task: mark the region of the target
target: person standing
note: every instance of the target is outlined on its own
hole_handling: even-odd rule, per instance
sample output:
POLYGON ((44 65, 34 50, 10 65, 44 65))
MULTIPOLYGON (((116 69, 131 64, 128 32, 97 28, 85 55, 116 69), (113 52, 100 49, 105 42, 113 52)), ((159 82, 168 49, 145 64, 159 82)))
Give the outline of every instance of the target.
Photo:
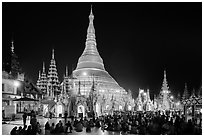
POLYGON ((32 135, 36 135, 37 131, 37 122, 36 115, 32 115, 34 116, 32 117, 30 122, 32 129, 32 135))
POLYGON ((49 118, 52 119, 52 112, 50 110, 49 114, 49 118))
POLYGON ((68 115, 67 111, 65 111, 64 115, 65 121, 65 125, 67 121, 67 117, 68 115))
POLYGON ((22 117, 23 117, 23 125, 25 126, 26 125, 27 113, 25 111, 22 117))

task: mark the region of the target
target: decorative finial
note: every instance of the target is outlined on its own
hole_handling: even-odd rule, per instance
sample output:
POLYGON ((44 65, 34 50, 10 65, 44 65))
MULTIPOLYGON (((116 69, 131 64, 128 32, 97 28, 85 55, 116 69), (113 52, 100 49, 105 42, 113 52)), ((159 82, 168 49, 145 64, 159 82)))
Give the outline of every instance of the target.
POLYGON ((52 49, 52 59, 54 59, 54 49, 52 49))
POLYGON ((93 15, 92 10, 92 3, 91 5, 91 11, 90 15, 93 15))
POLYGON ((195 96, 195 89, 193 87, 192 96, 195 96))
POLYGON ((164 70, 164 76, 166 79, 166 70, 164 70))
POLYGON ((187 90, 187 83, 185 83, 185 87, 187 90))
POLYGON ((11 44, 11 50, 13 54, 14 52, 14 41, 12 39, 11 44))
POLYGON ((92 6, 91 4, 91 9, 89 17, 90 21, 90 23, 93 23, 94 16, 92 10, 92 6))
POLYGON ((68 77, 68 67, 66 65, 66 72, 65 76, 68 77))
POLYGON ((45 73, 45 65, 43 61, 43 73, 45 73))
POLYGON ((41 72, 39 70, 39 80, 41 77, 41 72))

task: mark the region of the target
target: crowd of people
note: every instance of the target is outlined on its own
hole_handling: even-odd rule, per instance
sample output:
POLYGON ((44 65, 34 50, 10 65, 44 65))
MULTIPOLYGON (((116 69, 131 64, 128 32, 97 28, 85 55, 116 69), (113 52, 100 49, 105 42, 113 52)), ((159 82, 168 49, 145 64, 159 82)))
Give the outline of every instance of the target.
POLYGON ((158 111, 159 112, 146 112, 142 113, 140 112, 134 113, 128 112, 130 113, 116 113, 112 115, 106 115, 98 117, 87 118, 85 117, 78 120, 76 118, 71 120, 64 124, 60 121, 55 125, 53 122, 51 126, 48 121, 45 126, 45 134, 62 134, 71 133, 73 129, 77 132, 82 132, 84 127, 87 133, 88 132, 92 132, 93 127, 97 128, 101 128, 102 131, 108 131, 119 132, 122 134, 128 134, 151 135, 197 135, 202 134, 202 121, 200 121, 198 125, 198 123, 196 119, 188 120, 188 122, 185 122, 185 118, 184 115, 181 115, 177 113, 162 113, 158 111))
POLYGON ((10 134, 13 135, 34 135, 41 134, 42 131, 40 123, 37 120, 36 115, 34 111, 30 111, 32 112, 28 114, 26 111, 25 111, 22 116, 23 120, 23 127, 21 126, 17 127, 16 125, 11 131, 10 134), (26 125, 26 121, 28 116, 30 116, 30 125, 28 126, 26 125))
POLYGON ((66 123, 64 119, 64 124, 60 119, 59 122, 57 124, 53 123, 49 123, 49 121, 46 122, 45 127, 45 132, 46 136, 48 134, 68 134, 73 132, 73 130, 77 132, 82 132, 85 127, 86 131, 87 132, 91 132, 91 129, 94 127, 100 128, 101 126, 99 118, 91 118, 88 120, 85 116, 84 118, 80 118, 79 121, 77 118, 69 120, 66 123))
MULTIPOLYGON (((100 128, 103 132, 107 131, 120 132, 120 134, 126 134, 149 135, 202 135, 202 121, 198 122, 194 119, 191 119, 185 122, 185 116, 177 113, 162 113, 158 112, 139 112, 133 113, 131 112, 117 113, 110 115, 103 115, 99 117, 94 117, 88 118, 84 117, 67 119, 65 116, 65 120, 61 120, 56 124, 49 121, 46 122, 45 127, 45 135, 52 134, 58 134, 56 135, 63 134, 68 134, 73 132, 73 130, 76 132, 82 132, 84 128, 86 132, 92 132, 93 128, 100 128)), ((14 127, 10 134, 32 134, 37 135, 35 134, 40 134, 41 130, 39 123, 35 120, 27 127, 25 124, 24 127, 18 127, 20 128, 14 127)))
POLYGON ((126 133, 130 134, 149 135, 190 135, 190 134, 194 135, 198 134, 202 134, 202 124, 201 120, 198 125, 195 119, 189 120, 187 121, 189 122, 185 122, 185 118, 184 115, 180 115, 176 113, 168 113, 152 112, 146 112, 144 113, 139 113, 131 114, 131 113, 120 115, 108 115, 103 118, 105 125, 107 125, 105 129, 111 131, 117 131, 126 133))

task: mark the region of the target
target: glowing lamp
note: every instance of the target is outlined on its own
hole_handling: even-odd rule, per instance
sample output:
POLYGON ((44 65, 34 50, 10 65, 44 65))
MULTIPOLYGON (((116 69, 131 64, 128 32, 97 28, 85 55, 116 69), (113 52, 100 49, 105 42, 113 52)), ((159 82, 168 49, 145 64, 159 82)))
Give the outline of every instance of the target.
POLYGON ((145 90, 140 90, 140 93, 143 93, 144 91, 145 90))
POLYGON ((145 96, 148 94, 144 93, 144 97, 145 96))
POLYGON ((18 81, 14 81, 14 85, 15 87, 19 87, 20 86, 20 82, 18 81))
POLYGON ((173 99, 173 96, 170 96, 170 99, 173 99))
POLYGON ((180 102, 177 102, 176 105, 179 106, 180 104, 180 102))
POLYGON ((85 72, 83 72, 83 76, 87 76, 87 73, 85 72))

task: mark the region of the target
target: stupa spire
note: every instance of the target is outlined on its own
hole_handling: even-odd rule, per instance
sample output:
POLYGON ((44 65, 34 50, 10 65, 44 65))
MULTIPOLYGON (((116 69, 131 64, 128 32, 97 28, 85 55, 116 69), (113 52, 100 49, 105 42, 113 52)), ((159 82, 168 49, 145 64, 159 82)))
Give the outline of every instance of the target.
POLYGON ((43 61, 43 63, 42 70, 43 68, 40 79, 41 83, 41 88, 40 86, 41 92, 42 90, 44 94, 45 93, 47 92, 47 79, 45 71, 45 64, 43 61))
POLYGON ((164 90, 167 91, 168 91, 169 88, 167 83, 166 74, 166 70, 164 70, 164 77, 162 87, 163 92, 164 90))
POLYGON ((38 78, 37 83, 36 82, 37 87, 41 89, 41 72, 39 70, 39 74, 38 78))
POLYGON ((185 83, 185 86, 182 98, 184 100, 188 98, 189 96, 187 85, 187 83, 185 83))
POLYGON ((85 48, 81 56, 78 61, 77 67, 77 71, 78 69, 87 68, 95 68, 103 70, 105 70, 104 67, 103 61, 99 54, 99 53, 96 46, 97 45, 96 42, 95 29, 93 23, 94 18, 92 6, 91 5, 91 9, 89 17, 89 25, 87 31, 87 36, 85 44, 85 48), (88 64, 86 63, 89 62, 88 64))
POLYGON ((59 94, 59 83, 57 69, 56 63, 54 57, 54 49, 52 49, 52 58, 50 62, 50 66, 48 72, 47 79, 48 77, 48 85, 47 90, 48 96, 54 97, 54 96, 59 94))
POLYGON ((85 53, 87 48, 88 51, 87 52, 89 51, 89 53, 94 54, 100 55, 99 54, 96 47, 95 31, 95 29, 93 24, 94 16, 92 11, 92 7, 91 5, 91 9, 89 17, 89 25, 87 31, 86 47, 85 51, 84 51, 85 53))
POLYGON ((195 89, 193 87, 192 95, 190 96, 195 96, 195 89))

